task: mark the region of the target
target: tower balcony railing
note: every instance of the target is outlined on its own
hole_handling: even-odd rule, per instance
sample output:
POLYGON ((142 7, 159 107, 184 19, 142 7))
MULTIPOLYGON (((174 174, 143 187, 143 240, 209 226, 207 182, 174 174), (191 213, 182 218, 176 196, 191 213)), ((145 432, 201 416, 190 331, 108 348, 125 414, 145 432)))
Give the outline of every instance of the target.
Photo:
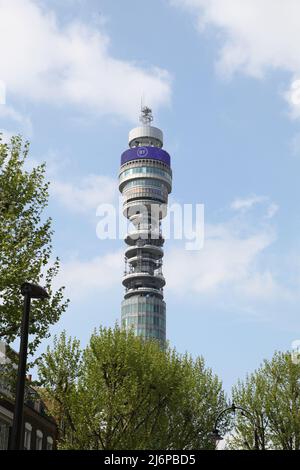
POLYGON ((162 248, 158 246, 151 244, 146 240, 139 240, 137 244, 133 246, 128 247, 125 251, 125 262, 131 262, 132 259, 136 259, 136 257, 141 256, 143 256, 143 258, 148 258, 148 257, 154 260, 161 260, 163 257, 164 253, 162 248))
POLYGON ((143 265, 150 265, 155 268, 161 266, 162 262, 162 257, 160 258, 157 256, 152 255, 148 253, 143 253, 141 262, 141 255, 137 254, 135 256, 131 256, 129 259, 125 256, 125 264, 130 263, 131 265, 135 267, 143 265))
POLYGON ((165 284, 165 279, 161 271, 157 270, 152 272, 144 271, 135 271, 127 273, 124 273, 122 284, 126 287, 145 286, 163 287, 165 284))
POLYGON ((124 261, 125 259, 125 265, 129 265, 131 264, 134 266, 149 266, 149 265, 157 267, 157 268, 162 266, 162 256, 158 258, 158 257, 152 254, 147 252, 143 252, 141 249, 137 249, 137 251, 133 257, 132 255, 129 259, 125 254, 124 261))
POLYGON ((124 275, 136 274, 140 273, 144 273, 157 276, 163 276, 162 269, 162 263, 161 263, 154 265, 151 263, 143 263, 135 266, 133 266, 129 264, 125 266, 124 275))
POLYGON ((133 295, 139 295, 147 297, 148 296, 159 296, 162 300, 163 298, 163 288, 158 287, 154 287, 140 286, 139 287, 135 286, 133 287, 126 287, 125 290, 125 299, 126 299, 133 295))
POLYGON ((139 268, 141 269, 136 269, 124 271, 124 277, 132 276, 135 275, 135 276, 142 275, 147 275, 151 276, 164 278, 162 271, 163 270, 157 269, 155 270, 151 269, 147 269, 139 268))
POLYGON ((145 231, 146 230, 152 231, 156 231, 161 234, 162 232, 161 227, 158 221, 156 223, 142 222, 137 224, 136 227, 139 230, 145 231))
POLYGON ((156 238, 158 239, 162 237, 162 231, 161 227, 158 228, 157 226, 137 224, 137 225, 128 232, 127 236, 131 236, 133 238, 137 240, 141 239, 147 241, 148 237, 151 238, 156 238))

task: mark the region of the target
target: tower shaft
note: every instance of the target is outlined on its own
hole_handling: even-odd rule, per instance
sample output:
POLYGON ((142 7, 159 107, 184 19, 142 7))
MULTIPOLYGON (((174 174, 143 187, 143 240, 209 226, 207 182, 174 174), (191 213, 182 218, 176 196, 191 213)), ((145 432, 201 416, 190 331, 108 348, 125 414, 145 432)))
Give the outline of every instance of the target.
POLYGON ((165 281, 162 271, 163 245, 164 241, 161 230, 161 221, 167 214, 168 195, 172 188, 172 173, 169 154, 163 148, 163 135, 161 130, 150 125, 153 119, 150 108, 143 108, 141 120, 143 125, 131 130, 129 134, 129 149, 124 152, 121 157, 121 166, 119 176, 119 189, 123 196, 123 214, 131 222, 131 228, 125 239, 127 246, 125 253, 125 270, 123 280, 125 291, 124 299, 122 303, 122 326, 127 329, 133 329, 136 334, 148 339, 156 339, 164 346, 166 338, 166 307, 163 297, 163 289, 165 281))

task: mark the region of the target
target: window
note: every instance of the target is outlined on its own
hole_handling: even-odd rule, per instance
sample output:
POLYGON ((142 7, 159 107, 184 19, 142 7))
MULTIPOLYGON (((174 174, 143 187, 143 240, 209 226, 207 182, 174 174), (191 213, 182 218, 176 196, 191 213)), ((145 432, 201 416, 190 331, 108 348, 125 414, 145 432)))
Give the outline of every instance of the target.
POLYGON ((25 424, 24 437, 24 449, 26 450, 30 450, 31 446, 31 440, 32 428, 31 424, 26 422, 25 424))
POLYGON ((7 450, 8 448, 9 427, 9 426, 7 423, 0 421, 0 450, 7 450))
POLYGON ((43 433, 39 430, 37 430, 36 433, 36 450, 42 450, 43 444, 43 433))
POLYGON ((124 170, 120 175, 120 180, 121 180, 129 175, 138 174, 147 174, 158 175, 165 178, 169 181, 171 181, 171 177, 169 173, 159 168, 142 166, 137 167, 124 170))
POLYGON ((140 179, 133 180, 128 182, 124 187, 123 191, 125 191, 130 188, 139 186, 142 187, 155 186, 153 187, 165 188, 165 185, 161 181, 153 179, 154 178, 146 178, 148 179, 138 178, 140 179))
POLYGON ((53 438, 50 436, 48 436, 47 439, 47 445, 46 450, 53 450, 53 438))

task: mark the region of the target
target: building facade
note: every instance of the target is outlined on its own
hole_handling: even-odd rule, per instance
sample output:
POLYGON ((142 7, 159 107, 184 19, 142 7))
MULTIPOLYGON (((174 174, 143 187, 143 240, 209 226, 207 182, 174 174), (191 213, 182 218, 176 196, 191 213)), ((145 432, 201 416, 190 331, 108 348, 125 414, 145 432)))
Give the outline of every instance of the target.
POLYGON ((121 309, 121 316, 122 326, 127 329, 133 329, 134 333, 146 339, 157 339, 163 347, 166 340, 166 305, 164 300, 163 289, 165 281, 162 271, 162 264, 164 240, 161 228, 161 221, 167 214, 168 196, 172 189, 172 173, 169 154, 163 149, 163 133, 159 128, 152 126, 152 111, 144 106, 140 119, 142 125, 131 130, 129 134, 129 148, 121 155, 121 166, 119 174, 119 189, 123 197, 123 214, 129 220, 131 227, 125 239, 127 247, 125 251, 125 270, 123 280, 125 294, 121 309))
MULTIPOLYGON (((56 448, 57 428, 55 421, 48 413, 46 407, 36 391, 30 384, 26 386, 23 419, 23 433, 22 440, 24 449, 29 450, 52 450, 56 448)), ((13 355, 17 361, 17 354, 13 351, 4 343, 0 341, 0 450, 7 450, 9 447, 9 441, 13 422, 14 402, 14 394, 9 386, 4 371, 5 366, 10 363, 13 355)))

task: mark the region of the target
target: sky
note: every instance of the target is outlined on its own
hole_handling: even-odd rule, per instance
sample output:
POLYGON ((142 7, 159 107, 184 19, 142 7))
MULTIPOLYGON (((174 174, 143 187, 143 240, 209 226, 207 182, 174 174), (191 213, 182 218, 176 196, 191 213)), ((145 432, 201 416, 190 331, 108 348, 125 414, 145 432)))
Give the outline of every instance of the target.
MULTIPOLYGON (((0 0, 0 127, 6 140, 18 132, 31 142, 29 167, 45 161, 51 186, 49 206, 45 215, 54 218, 53 256, 59 256, 62 266, 55 286, 64 285, 71 301, 68 310, 51 330, 54 335, 64 329, 85 345, 95 326, 112 326, 120 319, 124 240, 99 240, 96 230, 99 217, 95 214, 99 204, 117 204, 119 199, 117 181, 121 154, 127 147, 129 130, 138 124, 141 99, 153 109, 154 124, 164 131, 164 148, 171 154, 173 174, 172 202, 204 206, 204 245, 200 251, 187 251, 183 240, 167 240, 165 245, 164 274, 166 278, 165 299, 167 303, 167 338, 179 352, 205 356, 206 363, 222 380, 226 390, 258 367, 265 358, 271 358, 275 350, 290 350, 292 342, 300 338, 299 302, 300 298, 299 186, 300 158, 300 4, 297 0, 147 0, 0 0)), ((43 342, 39 354, 51 342, 51 338, 43 342)))

